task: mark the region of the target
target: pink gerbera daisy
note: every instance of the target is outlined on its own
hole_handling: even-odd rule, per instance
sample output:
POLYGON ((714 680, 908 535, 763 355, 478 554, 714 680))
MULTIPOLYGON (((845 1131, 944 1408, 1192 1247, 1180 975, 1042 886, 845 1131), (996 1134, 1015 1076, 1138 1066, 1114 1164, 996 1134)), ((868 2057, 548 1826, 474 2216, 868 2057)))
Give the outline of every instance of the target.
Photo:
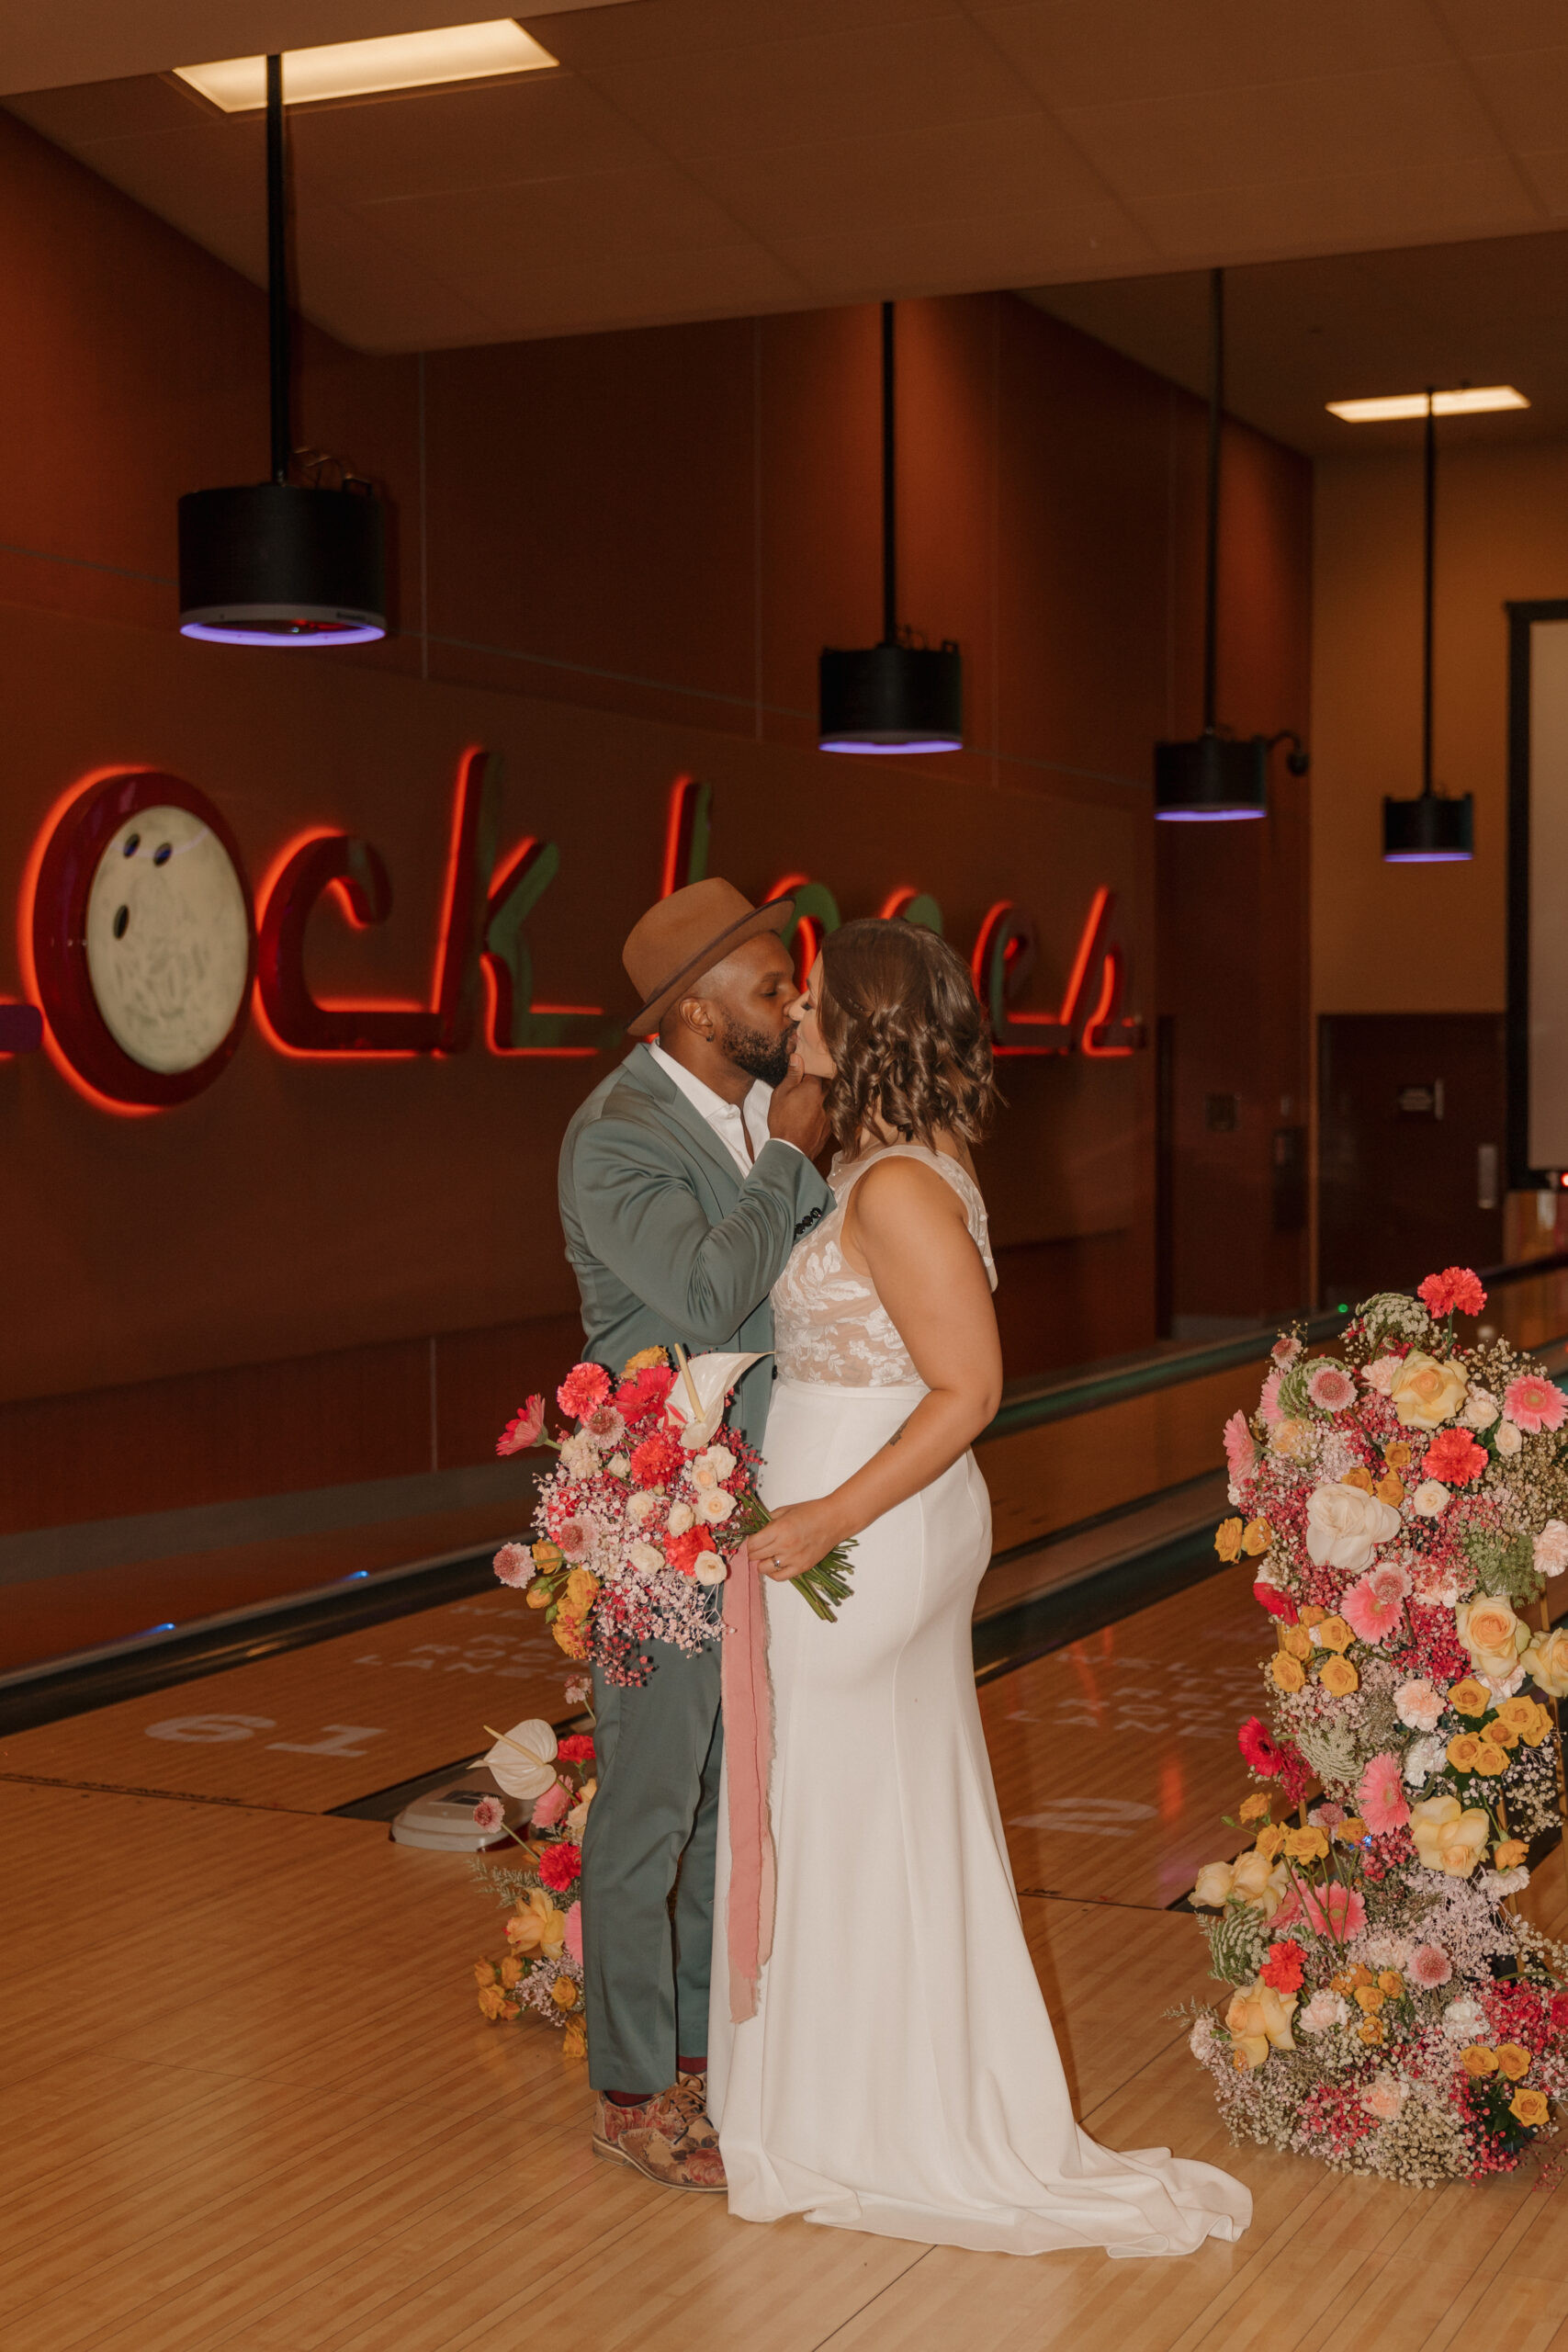
POLYGON ((1277 1370, 1266 1376, 1260 1394, 1259 1411, 1262 1419, 1271 1425, 1278 1423, 1282 1417, 1278 1402, 1278 1394, 1282 1374, 1277 1370))
POLYGON ((1407 1825, 1410 1810, 1404 1795, 1400 1757, 1391 1752, 1374 1755, 1362 1772, 1357 1792, 1360 1815, 1372 1834, 1381 1835, 1407 1825))
POLYGON ((1224 1424, 1223 1438, 1229 1474, 1234 1482, 1251 1476, 1257 1462, 1257 1449, 1244 1412, 1238 1408, 1224 1424))
POLYGON ((1404 1600, 1411 1589, 1408 1573, 1394 1563, 1385 1563, 1373 1567, 1345 1591, 1339 1611, 1360 1639, 1370 1644, 1382 1642, 1398 1622, 1404 1600))
POLYGON ((1526 1374, 1510 1384, 1504 1396, 1504 1410, 1506 1418, 1527 1433, 1535 1434, 1560 1428, 1568 1413, 1568 1402, 1555 1384, 1540 1374, 1526 1374))
MULTIPOLYGON (((1360 1894, 1336 1881, 1320 1893, 1308 1887, 1303 1891, 1303 1907, 1310 1926, 1318 1933, 1342 1944, 1361 1932, 1366 1924, 1365 1903, 1360 1894)), ((1277 1928, 1284 1906, 1272 1922, 1277 1928)))

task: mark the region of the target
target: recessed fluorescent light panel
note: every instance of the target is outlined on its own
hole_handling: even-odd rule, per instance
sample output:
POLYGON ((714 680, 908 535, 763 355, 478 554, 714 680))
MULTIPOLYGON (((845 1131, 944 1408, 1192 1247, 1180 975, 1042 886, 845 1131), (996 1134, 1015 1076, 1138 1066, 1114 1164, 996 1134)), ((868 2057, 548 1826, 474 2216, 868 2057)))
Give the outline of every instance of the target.
MULTIPOLYGON (((283 72, 285 98, 289 106, 503 76, 556 65, 558 62, 512 17, 432 30, 285 51, 283 72)), ((265 59, 256 56, 174 69, 179 77, 223 112, 261 111, 265 105, 265 59)))
MULTIPOLYGON (((1529 408, 1529 401, 1512 386, 1495 386, 1436 391, 1431 397, 1432 413, 1438 417, 1529 408)), ((1425 417, 1427 413, 1427 393, 1421 393, 1328 402, 1327 411, 1346 422, 1359 423, 1425 417)))

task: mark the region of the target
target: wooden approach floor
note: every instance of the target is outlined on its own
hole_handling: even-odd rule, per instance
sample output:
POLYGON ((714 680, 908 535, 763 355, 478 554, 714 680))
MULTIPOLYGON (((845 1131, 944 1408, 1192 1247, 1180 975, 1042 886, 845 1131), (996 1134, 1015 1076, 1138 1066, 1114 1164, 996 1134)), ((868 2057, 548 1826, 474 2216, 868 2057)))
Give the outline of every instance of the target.
MULTIPOLYGON (((0 1862, 8 1900, 3 1958, 9 2174, 0 2243, 0 2344, 9 2352, 107 2346, 128 2352, 491 2352, 903 2351, 1110 2344, 1119 2352, 1568 2352, 1568 2200, 1560 2161, 1480 2188, 1422 2192, 1337 2178, 1306 2162, 1228 2147, 1174 2006, 1211 1993, 1195 1922, 1167 1907, 1229 1838, 1216 1817, 1243 1793, 1233 1726, 1256 1702, 1264 1635, 1242 1576, 1230 1572, 985 1686, 981 1699, 1031 1943, 1084 2122, 1110 2145, 1168 2144, 1240 2172, 1257 2201, 1248 2236, 1178 2263, 981 2256, 787 2223, 762 2230, 729 2219, 721 2200, 676 2197, 590 2157, 586 2078, 544 2027, 486 2026, 474 2007, 470 1961, 491 1949, 496 1915, 473 1890, 463 1860, 392 1847, 382 1826, 325 1810, 481 1746, 480 1724, 560 1712, 560 1675, 507 1595, 444 1610, 10 1739, 0 1755, 0 1862)), ((1529 1898, 1546 1925, 1568 1924, 1562 1865, 1551 1861, 1529 1898)), ((824 1928, 824 1999, 835 1959, 824 1928)))

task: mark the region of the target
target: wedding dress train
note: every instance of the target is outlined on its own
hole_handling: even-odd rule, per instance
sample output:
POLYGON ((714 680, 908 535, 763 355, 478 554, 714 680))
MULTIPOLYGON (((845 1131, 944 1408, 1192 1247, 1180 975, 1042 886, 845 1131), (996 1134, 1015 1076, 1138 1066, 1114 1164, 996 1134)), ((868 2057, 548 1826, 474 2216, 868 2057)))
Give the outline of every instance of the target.
MULTIPOLYGON (((1208 2237, 1236 2239, 1251 2218, 1247 2190, 1222 2171, 1156 2149, 1113 2154, 1079 2130, 1021 1926, 975 1693, 970 1630, 974 1592, 989 1556, 990 1503, 973 1455, 865 1530, 852 1555, 854 1589, 836 1623, 823 1623, 785 1584, 765 1583, 776 1731, 771 1801, 778 1883, 773 1940, 753 2018, 730 2023, 726 1937, 716 1934, 708 2085, 735 2215, 762 2222, 786 2215, 896 2237, 1023 2255, 1087 2245, 1118 2256, 1186 2255, 1208 2237)), ((763 1498, 777 1505, 829 1492, 885 1444, 926 1393, 874 1290, 845 1263, 838 1240, 850 1189, 882 1151, 832 1174, 837 1207, 797 1249, 773 1293, 779 1371, 768 1424, 763 1498)), ((995 1281, 979 1191, 958 1162, 912 1145, 896 1148, 935 1165, 964 1200, 971 1231, 995 1281)), ((729 1858, 722 1804, 716 1922, 726 1917, 729 1858)))

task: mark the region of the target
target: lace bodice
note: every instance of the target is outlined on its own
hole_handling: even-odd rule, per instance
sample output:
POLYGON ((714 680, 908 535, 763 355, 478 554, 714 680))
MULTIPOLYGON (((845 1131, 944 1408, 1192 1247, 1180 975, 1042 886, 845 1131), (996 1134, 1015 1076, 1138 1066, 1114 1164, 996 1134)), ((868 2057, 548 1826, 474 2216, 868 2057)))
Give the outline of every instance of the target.
POLYGON ((972 1238, 982 1256, 993 1291, 998 1278, 989 1245, 987 1212, 978 1186, 958 1160, 919 1144, 888 1146, 849 1163, 835 1161, 829 1177, 836 1205, 796 1247, 773 1291, 777 1369, 782 1377, 813 1384, 849 1387, 921 1385, 919 1374, 868 1275, 856 1272, 846 1261, 840 1245, 844 1213, 853 1185, 869 1168, 890 1157, 912 1157, 934 1167, 960 1195, 972 1238))

